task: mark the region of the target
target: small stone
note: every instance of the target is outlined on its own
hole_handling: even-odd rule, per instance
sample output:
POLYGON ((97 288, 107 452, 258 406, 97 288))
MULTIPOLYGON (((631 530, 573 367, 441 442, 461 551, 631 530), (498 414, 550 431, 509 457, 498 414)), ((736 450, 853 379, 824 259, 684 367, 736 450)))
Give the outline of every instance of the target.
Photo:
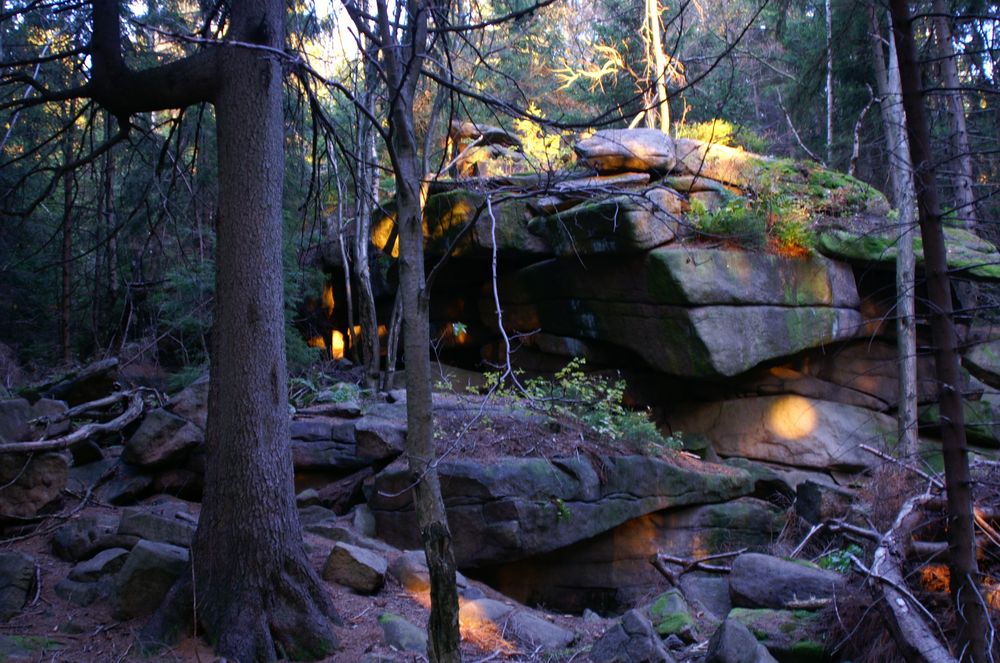
POLYGON ((93 553, 95 542, 105 536, 113 533, 118 529, 119 518, 112 514, 98 514, 79 517, 61 526, 54 532, 51 542, 52 549, 56 556, 67 561, 78 561, 85 558, 93 553))
POLYGON ((508 620, 508 626, 516 638, 534 647, 540 647, 544 650, 557 650, 567 647, 577 638, 574 632, 556 625, 526 610, 515 612, 508 620))
MULTIPOLYGON (((128 508, 123 510, 120 524, 118 530, 118 534, 127 535, 134 535, 146 540, 166 543, 178 546, 189 547, 193 538, 196 525, 187 518, 179 517, 178 514, 185 513, 176 505, 155 507, 151 509, 141 507, 128 508)), ((194 518, 188 514, 188 518, 194 518)))
POLYGON ((760 644, 744 624, 732 619, 726 619, 718 628, 709 641, 705 663, 773 663, 774 659, 764 646, 760 644))
POLYGON ((17 552, 0 553, 0 621, 7 621, 20 612, 24 607, 35 589, 36 573, 36 564, 33 557, 17 552))
POLYGON ((54 590, 57 596, 69 602, 82 607, 89 606, 100 598, 104 587, 101 583, 76 581, 69 578, 64 578, 55 585, 54 590))
POLYGON ((383 613, 377 618, 382 629, 386 643, 397 650, 417 653, 423 655, 427 650, 427 636, 425 630, 414 625, 398 615, 391 613, 383 613))
POLYGON ((296 506, 299 508, 316 505, 320 503, 320 496, 317 490, 312 488, 301 491, 296 497, 296 506))
POLYGON ((337 543, 330 552, 323 571, 323 578, 337 583, 364 594, 372 594, 378 592, 384 584, 387 563, 385 559, 371 551, 345 543, 337 543))
POLYGON ((71 580, 82 582, 94 582, 121 569, 130 551, 123 548, 111 548, 102 551, 89 560, 79 563, 71 569, 69 576, 71 580))
POLYGON ((377 530, 375 517, 370 508, 365 504, 360 504, 353 509, 352 514, 352 523, 355 529, 362 535, 368 537, 372 537, 376 536, 377 530))

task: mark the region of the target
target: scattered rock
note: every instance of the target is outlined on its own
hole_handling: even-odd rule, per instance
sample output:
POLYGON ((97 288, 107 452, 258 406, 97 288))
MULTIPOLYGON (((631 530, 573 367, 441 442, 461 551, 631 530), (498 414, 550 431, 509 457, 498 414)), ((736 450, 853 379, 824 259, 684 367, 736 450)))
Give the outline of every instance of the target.
POLYGON ((165 543, 144 540, 140 540, 128 556, 125 563, 115 577, 112 601, 116 616, 121 619, 129 619, 151 613, 162 601, 167 592, 179 576, 187 567, 189 556, 188 549, 165 543))
POLYGON ((855 498, 854 491, 825 483, 820 483, 809 480, 803 482, 797 487, 794 505, 796 513, 807 522, 811 524, 817 524, 832 518, 840 518, 846 515, 855 498))
POLYGON ((319 492, 315 489, 311 488, 301 491, 296 497, 296 505, 299 509, 306 507, 320 504, 320 497, 319 492))
POLYGON ((508 619, 508 626, 515 637, 520 641, 532 647, 540 647, 545 651, 559 650, 569 646, 577 638, 574 632, 556 625, 526 610, 520 610, 513 613, 508 619))
POLYGON ((188 420, 204 431, 207 423, 207 407, 210 376, 206 373, 169 399, 166 409, 178 416, 188 420))
POLYGON ((95 544, 105 536, 115 533, 118 529, 120 519, 117 514, 109 513, 79 516, 56 529, 51 540, 52 549, 56 556, 63 560, 75 562, 92 555, 95 551, 95 544))
POLYGON ((54 588, 56 595, 65 600, 76 605, 83 607, 89 606, 101 598, 107 596, 108 592, 108 587, 105 583, 95 582, 85 582, 73 580, 69 578, 64 578, 57 583, 54 588))
POLYGON ((20 612, 32 597, 36 587, 36 575, 37 567, 33 557, 19 552, 5 552, 0 554, 0 621, 7 621, 20 612))
POLYGON ((0 493, 0 518, 33 518, 46 507, 58 499, 68 480, 71 457, 68 452, 32 454, 11 453, 0 455, 0 483, 4 488, 0 493))
POLYGON ((193 448, 204 443, 204 431, 188 420, 160 408, 147 413, 139 427, 126 444, 122 454, 122 461, 140 467, 152 467, 178 461, 193 448))
POLYGON ((791 561, 756 553, 745 553, 735 559, 729 579, 731 597, 734 605, 744 607, 782 609, 793 605, 798 601, 830 598, 844 587, 844 577, 836 572, 821 569, 806 562, 791 561))
POLYGON ((671 635, 676 635, 687 642, 693 642, 695 638, 695 621, 687 602, 679 590, 673 589, 660 594, 648 607, 648 614, 656 633, 663 637, 671 635))
POLYGON ((718 628, 709 641, 705 663, 777 663, 765 647, 757 641, 744 624, 732 619, 726 619, 718 628))
MULTIPOLYGON (((415 550, 405 552, 394 559, 388 566, 388 573, 395 580, 409 593, 417 594, 429 592, 430 586, 429 573, 424 552, 415 550)), ((456 572, 456 583, 460 590, 468 586, 468 580, 460 573, 456 572)))
POLYGON ((127 508, 122 511, 118 534, 137 536, 146 540, 186 547, 190 546, 196 528, 195 519, 178 505, 169 504, 151 508, 145 507, 137 507, 127 508))
POLYGON ((373 594, 378 592, 384 584, 387 563, 384 558, 369 550, 345 543, 337 543, 330 552, 323 570, 323 578, 347 587, 363 594, 373 594))
POLYGON ((394 458, 400 455, 405 448, 406 434, 406 419, 398 420, 374 416, 367 416, 358 420, 355 429, 357 453, 360 458, 372 461, 377 461, 394 458))
POLYGON ((674 659, 667 651, 654 631, 649 621, 637 610, 630 610, 595 642, 590 652, 590 660, 594 663, 674 663, 674 659))
POLYGON ((817 613, 804 610, 787 611, 783 610, 734 608, 727 619, 743 624, 749 631, 771 654, 776 660, 797 663, 823 663, 829 659, 821 633, 823 625, 817 613))
POLYGON ((58 381, 40 388, 44 397, 56 400, 66 401, 70 407, 101 398, 111 393, 118 378, 118 358, 111 358, 95 362, 74 373, 69 374, 58 381))
POLYGON ((731 609, 732 605, 729 593, 729 583, 727 577, 714 574, 698 572, 683 574, 680 579, 680 584, 685 596, 693 603, 701 607, 717 619, 724 619, 731 609))
POLYGON ((100 579, 116 572, 122 568, 130 551, 123 548, 110 548, 100 552, 91 559, 76 564, 70 571, 68 579, 79 582, 95 582, 100 579))
POLYGON ((412 652, 424 655, 427 650, 427 636, 425 630, 414 625, 398 615, 391 613, 384 613, 378 616, 378 621, 382 629, 386 644, 400 651, 412 652))

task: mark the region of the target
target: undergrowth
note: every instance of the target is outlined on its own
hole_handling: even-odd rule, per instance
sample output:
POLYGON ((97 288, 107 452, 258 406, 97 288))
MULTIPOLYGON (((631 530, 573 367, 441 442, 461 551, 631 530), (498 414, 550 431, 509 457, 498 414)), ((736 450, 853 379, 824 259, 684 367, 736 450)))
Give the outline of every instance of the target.
POLYGON ((623 403, 625 384, 624 380, 614 380, 584 372, 585 359, 576 357, 550 378, 537 377, 518 382, 521 388, 511 380, 505 380, 502 372, 485 373, 485 388, 496 395, 520 402, 555 419, 566 418, 579 422, 594 434, 611 440, 628 444, 640 451, 654 455, 661 450, 681 448, 682 443, 679 435, 663 436, 651 419, 648 411, 637 411, 626 408, 623 403))

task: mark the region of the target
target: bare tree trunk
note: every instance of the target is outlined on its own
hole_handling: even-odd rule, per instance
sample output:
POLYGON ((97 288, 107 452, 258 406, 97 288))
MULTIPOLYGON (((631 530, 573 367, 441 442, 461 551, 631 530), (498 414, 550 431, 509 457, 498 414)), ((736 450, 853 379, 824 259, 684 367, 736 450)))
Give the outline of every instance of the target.
MULTIPOLYGON (((61 265, 60 314, 60 344, 62 360, 68 363, 72 358, 72 249, 73 211, 75 195, 75 172, 67 171, 63 176, 63 211, 61 225, 62 234, 61 249, 61 265)), ((64 163, 70 163, 73 157, 72 128, 67 128, 63 138, 62 148, 64 163)), ((75 114, 75 103, 70 103, 70 118, 75 114)))
POLYGON ((656 97, 660 128, 663 133, 670 134, 670 113, 666 81, 666 58, 663 50, 662 39, 662 23, 660 15, 659 0, 645 0, 646 21, 649 33, 649 47, 651 54, 650 62, 655 80, 656 97))
POLYGON ((826 42, 826 160, 826 166, 832 166, 833 154, 833 75, 832 28, 832 5, 831 0, 825 0, 826 42))
POLYGON ((952 176, 955 189, 955 205, 957 217, 965 228, 973 229, 977 222, 975 202, 973 166, 964 105, 960 89, 961 84, 958 74, 953 38, 948 16, 949 12, 944 0, 934 0, 933 5, 934 21, 939 61, 951 125, 952 155, 959 168, 952 176))
POLYGON ((435 464, 436 454, 434 446, 428 308, 429 300, 424 271, 424 245, 422 217, 425 189, 413 117, 413 103, 426 41, 430 4, 425 0, 408 0, 406 7, 405 39, 395 39, 385 0, 378 0, 378 17, 385 69, 391 94, 389 122, 392 139, 390 154, 395 172, 400 249, 400 283, 403 297, 404 339, 407 392, 407 438, 406 453, 413 486, 413 498, 430 575, 431 608, 428 623, 428 658, 434 663, 456 663, 460 662, 456 569, 451 537, 435 464))
MULTIPOLYGON (((367 387, 374 388, 378 382, 381 351, 375 302, 371 282, 369 250, 372 218, 378 195, 379 182, 374 130, 369 119, 362 112, 357 112, 356 146, 359 152, 358 166, 356 170, 355 193, 356 198, 353 272, 358 291, 357 297, 361 331, 361 353, 367 387)), ((370 114, 374 116, 376 103, 375 96, 377 82, 377 51, 369 46, 366 52, 362 83, 364 90, 361 101, 370 114)))
POLYGON ((888 68, 883 51, 882 34, 878 19, 879 4, 873 2, 870 8, 871 37, 882 119, 890 165, 893 199, 899 214, 897 230, 898 252, 896 266, 896 319, 899 378, 899 403, 897 416, 899 456, 914 459, 917 453, 917 378, 915 308, 915 258, 913 242, 916 229, 915 210, 915 197, 909 147, 906 131, 895 39, 890 25, 887 39, 889 47, 888 68))
POLYGON ((940 406, 942 425, 942 447, 947 491, 950 585, 958 626, 956 650, 961 652, 960 660, 986 663, 988 656, 987 630, 989 622, 980 588, 976 551, 971 489, 959 371, 959 362, 944 238, 932 157, 930 153, 930 136, 921 89, 921 81, 907 0, 891 0, 890 5, 898 55, 902 91, 912 158, 915 169, 921 231, 925 256, 925 267, 930 304, 937 377, 940 387, 940 406))

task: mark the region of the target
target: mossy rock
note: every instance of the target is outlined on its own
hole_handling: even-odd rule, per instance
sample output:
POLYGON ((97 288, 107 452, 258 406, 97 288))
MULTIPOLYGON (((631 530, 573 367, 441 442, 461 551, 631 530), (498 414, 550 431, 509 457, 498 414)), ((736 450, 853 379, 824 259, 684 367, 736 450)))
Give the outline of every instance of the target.
POLYGON ((784 610, 735 608, 729 613, 728 618, 742 623, 754 636, 780 663, 824 663, 831 660, 822 636, 823 622, 818 613, 805 610, 784 610))
MULTIPOLYGON (((1000 424, 997 423, 1000 418, 1000 397, 995 394, 987 394, 980 400, 973 401, 967 400, 963 402, 963 410, 966 436, 970 442, 991 448, 1000 448, 1000 424)), ((940 406, 935 403, 921 409, 919 416, 919 425, 931 431, 936 431, 940 429, 941 421, 940 406)))
POLYGON ((685 600, 678 590, 667 590, 654 600, 648 610, 653 627, 660 636, 677 635, 690 640, 695 621, 685 600))
MULTIPOLYGON (((831 227, 820 231, 818 238, 818 250, 832 258, 869 264, 893 264, 898 254, 897 240, 892 233, 881 230, 867 232, 831 227)), ((962 272, 966 276, 986 280, 1000 280, 1000 253, 993 244, 969 231, 961 228, 945 226, 943 230, 946 244, 948 266, 950 270, 962 272)), ((924 255, 922 238, 918 236, 913 238, 914 250, 918 267, 924 267, 924 255)))

